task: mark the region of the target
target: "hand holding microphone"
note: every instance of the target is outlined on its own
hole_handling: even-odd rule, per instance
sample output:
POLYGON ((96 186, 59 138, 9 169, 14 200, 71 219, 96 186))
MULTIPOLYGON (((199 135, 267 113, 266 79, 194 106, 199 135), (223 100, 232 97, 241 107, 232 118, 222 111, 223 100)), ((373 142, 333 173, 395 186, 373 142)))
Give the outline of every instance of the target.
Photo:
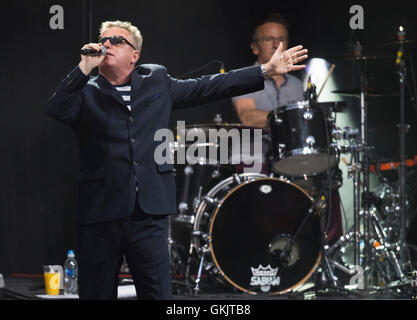
POLYGON ((81 49, 80 52, 81 55, 86 55, 95 56, 106 55, 106 48, 102 46, 101 46, 98 51, 94 49, 86 48, 81 49))
POLYGON ((106 53, 106 48, 100 44, 92 43, 83 46, 80 51, 81 59, 79 66, 82 72, 87 75, 104 60, 106 53))

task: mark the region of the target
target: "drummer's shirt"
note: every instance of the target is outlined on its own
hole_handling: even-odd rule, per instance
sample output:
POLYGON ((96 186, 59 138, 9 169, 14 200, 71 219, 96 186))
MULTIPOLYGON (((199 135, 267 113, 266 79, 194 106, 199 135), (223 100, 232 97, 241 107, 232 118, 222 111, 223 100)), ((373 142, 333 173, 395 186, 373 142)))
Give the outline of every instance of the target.
MULTIPOLYGON (((260 110, 271 111, 281 106, 287 105, 293 103, 304 100, 304 94, 303 85, 301 81, 296 77, 290 74, 283 74, 284 80, 279 90, 274 79, 268 79, 264 81, 264 88, 263 90, 239 96, 233 97, 231 101, 235 101, 242 98, 251 98, 255 100, 256 109, 260 110)), ((258 60, 253 65, 259 65, 258 60)))

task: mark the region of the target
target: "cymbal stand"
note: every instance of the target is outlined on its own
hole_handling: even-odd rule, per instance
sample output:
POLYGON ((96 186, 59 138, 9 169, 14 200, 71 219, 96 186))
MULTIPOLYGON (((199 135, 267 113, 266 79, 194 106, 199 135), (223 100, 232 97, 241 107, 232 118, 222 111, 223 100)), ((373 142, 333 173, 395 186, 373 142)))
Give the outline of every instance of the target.
MULTIPOLYGON (((347 274, 352 276, 361 269, 363 277, 357 285, 351 284, 349 286, 356 289, 379 289, 375 285, 373 277, 377 274, 381 281, 378 283, 390 283, 393 275, 399 280, 404 276, 396 256, 396 243, 390 243, 386 232, 374 210, 369 210, 369 229, 368 239, 365 239, 363 215, 361 212, 360 199, 360 191, 363 184, 360 180, 360 174, 363 168, 360 159, 360 155, 366 148, 360 143, 361 139, 359 130, 346 127, 343 134, 344 140, 349 140, 351 145, 338 148, 344 153, 348 152, 352 154, 352 159, 349 165, 348 177, 353 178, 354 192, 354 222, 349 232, 344 235, 328 249, 328 253, 331 258, 330 261, 335 267, 347 274), (343 254, 348 246, 348 242, 353 244, 353 264, 346 266, 346 262, 338 261, 337 255, 341 253, 343 254), (367 240, 369 244, 369 252, 364 252, 364 245, 367 240)), ((371 192, 368 199, 370 205, 376 201, 372 199, 371 192)))
POLYGON ((361 199, 362 201, 363 215, 362 213, 363 222, 361 224, 359 196, 361 184, 360 174, 355 170, 354 189, 354 194, 355 198, 354 202, 355 206, 354 210, 355 240, 355 259, 354 263, 358 266, 362 266, 365 278, 365 290, 368 284, 367 277, 368 266, 370 257, 369 236, 369 221, 370 217, 369 212, 369 203, 368 199, 369 189, 369 172, 368 139, 368 108, 366 100, 367 92, 367 59, 362 54, 362 46, 358 41, 355 45, 354 52, 358 65, 360 85, 360 96, 361 124, 360 128, 361 144, 364 148, 362 151, 362 159, 358 159, 359 155, 355 152, 355 163, 358 169, 359 165, 363 176, 363 191, 361 199), (361 248, 360 247, 360 225, 363 225, 363 234, 364 254, 362 262, 359 257, 361 248))
POLYGON ((406 168, 405 163, 405 137, 408 127, 405 123, 405 85, 407 73, 404 55, 405 45, 404 47, 405 37, 405 32, 402 26, 397 34, 400 42, 400 47, 397 54, 396 64, 400 90, 400 113, 399 136, 400 163, 399 172, 399 182, 400 204, 401 229, 400 242, 400 263, 403 268, 407 265, 406 264, 410 265, 408 257, 408 251, 406 237, 406 206, 406 176, 405 172, 406 168))
MULTIPOLYGON (((353 215, 354 221, 350 232, 346 234, 346 239, 352 239, 354 244, 353 263, 356 266, 363 266, 363 256, 361 250, 361 244, 364 239, 361 228, 362 224, 361 223, 361 196, 360 192, 362 184, 361 181, 361 173, 363 168, 363 164, 360 159, 360 153, 363 153, 366 148, 361 143, 362 138, 360 137, 361 133, 358 129, 354 129, 349 127, 345 127, 342 134, 344 140, 349 140, 349 146, 339 146, 340 151, 343 153, 351 153, 351 160, 349 164, 347 162, 348 168, 348 177, 353 179, 353 215)), ((337 247, 339 243, 335 243, 331 250, 337 247)))

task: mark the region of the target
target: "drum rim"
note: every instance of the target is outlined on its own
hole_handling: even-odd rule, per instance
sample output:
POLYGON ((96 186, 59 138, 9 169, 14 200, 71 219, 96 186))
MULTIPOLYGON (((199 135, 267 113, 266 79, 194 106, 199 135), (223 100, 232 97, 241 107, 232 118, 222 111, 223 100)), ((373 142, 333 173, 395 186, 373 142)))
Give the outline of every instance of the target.
POLYGON ((280 113, 296 109, 300 109, 311 108, 310 104, 308 100, 301 100, 303 101, 299 101, 295 102, 285 105, 279 106, 277 109, 279 114, 280 113))
MULTIPOLYGON (((249 183, 258 182, 264 180, 278 180, 276 181, 287 183, 295 187, 304 193, 310 201, 314 200, 304 189, 297 185, 287 179, 279 177, 265 177, 246 181, 239 184, 230 190, 221 200, 210 218, 208 232, 210 255, 216 267, 221 275, 231 284, 235 287, 244 292, 255 295, 263 293, 255 292, 244 288, 237 284, 231 279, 229 278, 220 266, 215 255, 212 243, 212 234, 213 224, 216 219, 218 213, 224 201, 236 191, 244 186, 248 185, 249 183)), ((320 250, 318 256, 313 266, 309 271, 300 281, 289 288, 279 291, 268 293, 272 295, 284 294, 294 290, 302 285, 310 278, 317 268, 321 260, 321 252, 320 250)), ((321 213, 315 209, 318 215, 321 213)))
MULTIPOLYGON (((332 156, 336 157, 336 152, 329 152, 332 151, 330 147, 329 150, 325 148, 315 148, 305 147, 303 148, 299 148, 290 150, 287 152, 283 151, 283 158, 290 157, 290 156, 307 155, 320 155, 320 154, 328 156, 332 156)), ((282 160, 284 159, 279 159, 282 160)))
POLYGON ((327 151, 327 149, 320 148, 312 149, 313 152, 309 153, 297 152, 300 150, 305 150, 300 148, 301 149, 296 149, 283 153, 283 157, 273 163, 273 168, 274 172, 292 177, 315 176, 322 173, 328 169, 334 167, 337 162, 337 154, 335 153, 324 152, 320 152, 320 150, 327 151), (321 170, 317 171, 311 171, 301 175, 297 174, 291 173, 287 170, 285 172, 278 168, 278 165, 284 160, 288 160, 292 161, 296 160, 292 157, 303 156, 307 156, 310 155, 320 155, 327 158, 328 161, 326 161, 327 166, 321 170))

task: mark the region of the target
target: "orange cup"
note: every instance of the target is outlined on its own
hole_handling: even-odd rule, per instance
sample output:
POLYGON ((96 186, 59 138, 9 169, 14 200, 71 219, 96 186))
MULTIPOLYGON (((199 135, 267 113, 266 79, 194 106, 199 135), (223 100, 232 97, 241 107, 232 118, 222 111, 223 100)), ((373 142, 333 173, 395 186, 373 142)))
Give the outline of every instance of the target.
POLYGON ((62 286, 63 282, 63 270, 62 266, 56 265, 46 265, 43 267, 44 271, 44 277, 46 294, 49 295, 59 295, 59 291, 62 286))

